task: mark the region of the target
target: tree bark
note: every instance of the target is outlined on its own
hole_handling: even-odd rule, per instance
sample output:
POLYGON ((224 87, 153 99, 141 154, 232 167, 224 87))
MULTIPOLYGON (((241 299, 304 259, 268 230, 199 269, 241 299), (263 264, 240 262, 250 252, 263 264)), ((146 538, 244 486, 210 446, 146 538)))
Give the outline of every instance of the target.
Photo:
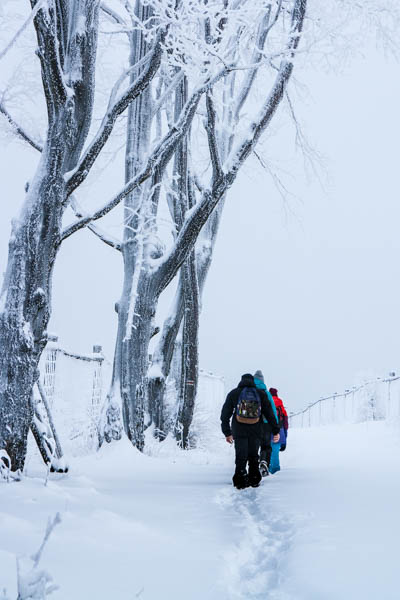
POLYGON ((196 257, 195 252, 194 249, 182 267, 182 276, 184 284, 184 312, 182 332, 182 364, 180 384, 180 388, 179 409, 177 419, 176 434, 179 442, 183 448, 188 448, 189 444, 189 434, 194 412, 197 391, 199 370, 198 344, 200 305, 200 298, 196 265, 196 257))
MULTIPOLYGON (((145 230, 139 231, 145 223, 150 186, 146 183, 126 197, 124 208, 124 242, 122 248, 124 264, 124 279, 122 295, 118 307, 118 329, 113 372, 113 386, 119 386, 121 399, 124 428, 128 437, 137 448, 142 450, 144 443, 144 412, 146 405, 146 394, 147 390, 142 374, 147 371, 148 358, 141 348, 148 348, 148 341, 151 331, 151 292, 143 272, 146 261, 146 251, 145 230), (134 328, 135 335, 131 335, 134 328)), ((150 142, 152 99, 150 85, 130 106, 128 113, 127 138, 125 165, 125 181, 129 181, 140 171, 143 160, 148 153, 150 142)), ((143 58, 150 49, 141 31, 134 30, 130 37, 130 65, 132 66, 143 58)), ((135 8, 135 16, 142 23, 146 23, 153 13, 151 7, 137 0, 135 8)), ((139 74, 132 73, 132 81, 139 74)))
POLYGON ((86 138, 91 118, 93 102, 94 66, 96 57, 98 4, 89 0, 84 4, 75 0, 69 3, 61 2, 58 8, 39 9, 34 20, 38 41, 38 53, 41 63, 43 85, 47 103, 48 119, 47 136, 36 173, 30 185, 19 219, 14 222, 9 244, 7 268, 0 298, 0 445, 10 456, 13 470, 23 469, 26 453, 28 432, 33 418, 31 396, 40 357, 46 343, 46 331, 51 312, 51 283, 54 264, 60 240, 61 222, 67 199, 64 175, 75 166, 86 138), (77 31, 78 20, 83 16, 87 27, 85 36, 77 31), (76 78, 71 74, 77 63, 76 78))

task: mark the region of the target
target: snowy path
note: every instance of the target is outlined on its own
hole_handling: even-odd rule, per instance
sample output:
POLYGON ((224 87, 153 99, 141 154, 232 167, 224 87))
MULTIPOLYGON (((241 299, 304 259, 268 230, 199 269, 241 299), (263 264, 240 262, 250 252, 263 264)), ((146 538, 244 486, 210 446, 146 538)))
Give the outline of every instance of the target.
POLYGON ((60 511, 63 520, 54 533, 45 551, 41 566, 49 571, 60 588, 54 595, 55 600, 113 599, 236 600, 340 600, 344 598, 369 600, 378 596, 387 600, 400 598, 397 586, 397 560, 400 529, 399 435, 380 422, 355 426, 291 431, 288 450, 282 457, 283 470, 265 480, 261 488, 237 492, 230 485, 234 452, 221 441, 213 453, 202 452, 178 453, 165 449, 166 456, 150 457, 139 455, 126 442, 107 449, 104 454, 82 460, 70 476, 52 480, 44 487, 43 477, 31 477, 18 484, 0 484, 0 588, 7 587, 10 598, 15 598, 15 554, 31 554, 39 546, 47 518, 60 511))

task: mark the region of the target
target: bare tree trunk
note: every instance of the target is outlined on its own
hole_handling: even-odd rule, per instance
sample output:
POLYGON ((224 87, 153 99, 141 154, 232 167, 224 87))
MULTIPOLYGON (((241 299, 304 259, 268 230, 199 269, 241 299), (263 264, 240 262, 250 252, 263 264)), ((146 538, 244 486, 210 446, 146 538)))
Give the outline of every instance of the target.
POLYGON ((7 451, 12 461, 12 469, 23 469, 26 452, 27 435, 32 418, 30 398, 41 354, 46 344, 46 331, 51 311, 51 279, 61 231, 62 205, 65 198, 65 183, 62 175, 72 166, 70 162, 66 163, 66 152, 65 141, 68 133, 65 126, 68 118, 67 109, 60 111, 53 129, 49 134, 36 176, 31 184, 20 219, 14 226, 9 246, 8 264, 2 295, 4 306, 0 318, 0 446, 7 451))
POLYGON ((172 308, 168 317, 164 323, 159 343, 158 343, 152 358, 152 367, 149 378, 149 404, 151 408, 150 415, 155 427, 155 437, 160 440, 164 440, 168 433, 170 424, 167 420, 167 416, 165 412, 165 396, 167 379, 170 373, 171 367, 176 349, 176 341, 181 325, 184 309, 184 299, 182 289, 182 273, 179 277, 178 286, 172 308))
POLYGON ((182 334, 182 366, 180 384, 179 411, 178 411, 176 431, 177 438, 184 448, 187 448, 189 444, 189 432, 193 417, 197 392, 199 371, 198 342, 199 329, 200 299, 196 265, 196 260, 195 251, 192 251, 189 257, 182 267, 182 276, 184 283, 184 312, 182 334))
POLYGON ((168 433, 171 421, 166 418, 165 409, 165 402, 166 384, 174 362, 173 358, 176 352, 180 354, 179 361, 188 365, 185 371, 185 378, 189 383, 183 384, 183 369, 179 368, 179 373, 172 373, 172 377, 176 380, 178 387, 178 411, 176 421, 179 425, 175 424, 177 440, 182 444, 183 418, 186 414, 185 431, 189 432, 194 410, 197 393, 199 372, 198 345, 201 300, 207 276, 211 262, 224 202, 222 199, 221 204, 217 206, 203 230, 198 246, 189 259, 192 263, 182 284, 184 265, 181 270, 180 279, 171 310, 169 315, 164 322, 159 342, 153 355, 152 364, 152 375, 149 380, 149 400, 153 406, 155 430, 155 436, 162 441, 168 433), (179 331, 186 327, 192 333, 182 332, 182 337, 187 340, 186 344, 176 344, 179 331), (191 278, 190 274, 195 262, 196 268, 196 276, 191 278), (191 405, 191 409, 186 408, 185 404, 191 405))
MULTIPOLYGON (((40 357, 46 343, 46 331, 51 311, 51 282, 54 264, 60 241, 61 221, 67 198, 64 174, 75 167, 86 138, 91 119, 93 100, 94 66, 96 57, 98 5, 94 2, 80 3, 76 0, 57 8, 39 9, 34 19, 38 42, 38 54, 41 61, 43 87, 46 97, 49 123, 46 141, 36 173, 31 183, 18 221, 14 222, 9 247, 7 268, 0 298, 0 448, 4 448, 10 456, 13 470, 23 469, 27 444, 27 436, 33 415, 31 396, 40 357), (77 29, 79 20, 83 17, 87 27, 85 36, 77 29), (71 75, 75 67, 76 80, 71 75)), ((36 6, 36 0, 31 0, 32 7, 36 6)))
MULTIPOLYGON (((124 211, 124 241, 122 250, 124 263, 124 279, 122 295, 118 307, 118 329, 113 374, 113 386, 119 385, 123 411, 123 419, 125 431, 132 443, 139 449, 143 448, 144 409, 146 404, 146 387, 143 383, 137 384, 143 371, 148 369, 148 357, 141 352, 141 348, 146 347, 146 340, 150 333, 151 321, 148 317, 149 301, 149 291, 142 275, 145 259, 145 244, 142 236, 145 232, 138 233, 143 221, 144 205, 149 193, 149 184, 145 184, 127 196, 124 211), (132 297, 137 299, 134 309, 135 314, 130 315, 132 297), (133 326, 137 335, 132 336, 130 330, 133 326), (141 318, 136 323, 139 313, 141 318)), ((125 180, 130 181, 141 169, 143 160, 148 154, 150 139, 152 100, 150 85, 129 107, 128 116, 125 168, 125 180)), ((142 32, 135 28, 130 37, 130 65, 134 66, 150 50, 142 32)), ((135 8, 135 16, 139 22, 145 24, 152 15, 151 7, 137 0, 135 8)), ((138 73, 134 72, 131 77, 133 82, 138 73)))

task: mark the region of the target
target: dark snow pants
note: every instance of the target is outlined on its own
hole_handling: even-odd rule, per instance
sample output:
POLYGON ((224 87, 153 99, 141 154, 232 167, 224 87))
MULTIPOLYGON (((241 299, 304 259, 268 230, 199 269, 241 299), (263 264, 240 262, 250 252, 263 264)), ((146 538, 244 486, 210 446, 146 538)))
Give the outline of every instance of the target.
POLYGON ((236 473, 242 473, 247 471, 247 461, 249 465, 249 475, 259 473, 258 467, 259 463, 259 452, 262 432, 261 423, 250 425, 239 423, 233 418, 232 427, 232 432, 234 440, 236 457, 235 461, 236 467, 236 473))
POLYGON ((272 450, 271 439, 272 431, 271 427, 269 423, 264 423, 263 421, 262 426, 262 434, 261 445, 260 460, 267 462, 268 466, 270 463, 271 456, 272 450))

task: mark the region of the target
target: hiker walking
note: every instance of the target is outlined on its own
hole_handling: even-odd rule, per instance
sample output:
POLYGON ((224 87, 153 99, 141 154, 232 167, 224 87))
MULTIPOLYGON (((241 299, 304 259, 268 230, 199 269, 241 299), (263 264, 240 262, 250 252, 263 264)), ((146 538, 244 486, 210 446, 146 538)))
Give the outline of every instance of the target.
POLYGON ((272 433, 276 442, 279 438, 279 427, 266 393, 263 389, 256 389, 253 374, 244 374, 237 387, 229 392, 221 411, 221 428, 227 442, 235 444, 235 472, 233 476, 233 484, 238 490, 250 486, 257 487, 261 480, 259 468, 259 451, 262 434, 261 414, 265 415, 271 426, 272 433))
POLYGON ((279 452, 286 449, 288 430, 288 416, 282 400, 278 395, 278 389, 270 387, 269 391, 273 399, 276 408, 280 432, 278 445, 272 444, 272 450, 270 464, 270 472, 273 473, 280 470, 279 452))
MULTIPOLYGON (((259 466, 262 477, 269 475, 269 468, 272 450, 272 428, 267 418, 263 414, 262 423, 262 435, 260 447, 260 461, 259 466)), ((257 388, 264 391, 267 394, 269 402, 273 411, 276 421, 278 421, 277 413, 274 401, 266 386, 263 374, 261 370, 257 370, 254 375, 254 381, 257 388)))

